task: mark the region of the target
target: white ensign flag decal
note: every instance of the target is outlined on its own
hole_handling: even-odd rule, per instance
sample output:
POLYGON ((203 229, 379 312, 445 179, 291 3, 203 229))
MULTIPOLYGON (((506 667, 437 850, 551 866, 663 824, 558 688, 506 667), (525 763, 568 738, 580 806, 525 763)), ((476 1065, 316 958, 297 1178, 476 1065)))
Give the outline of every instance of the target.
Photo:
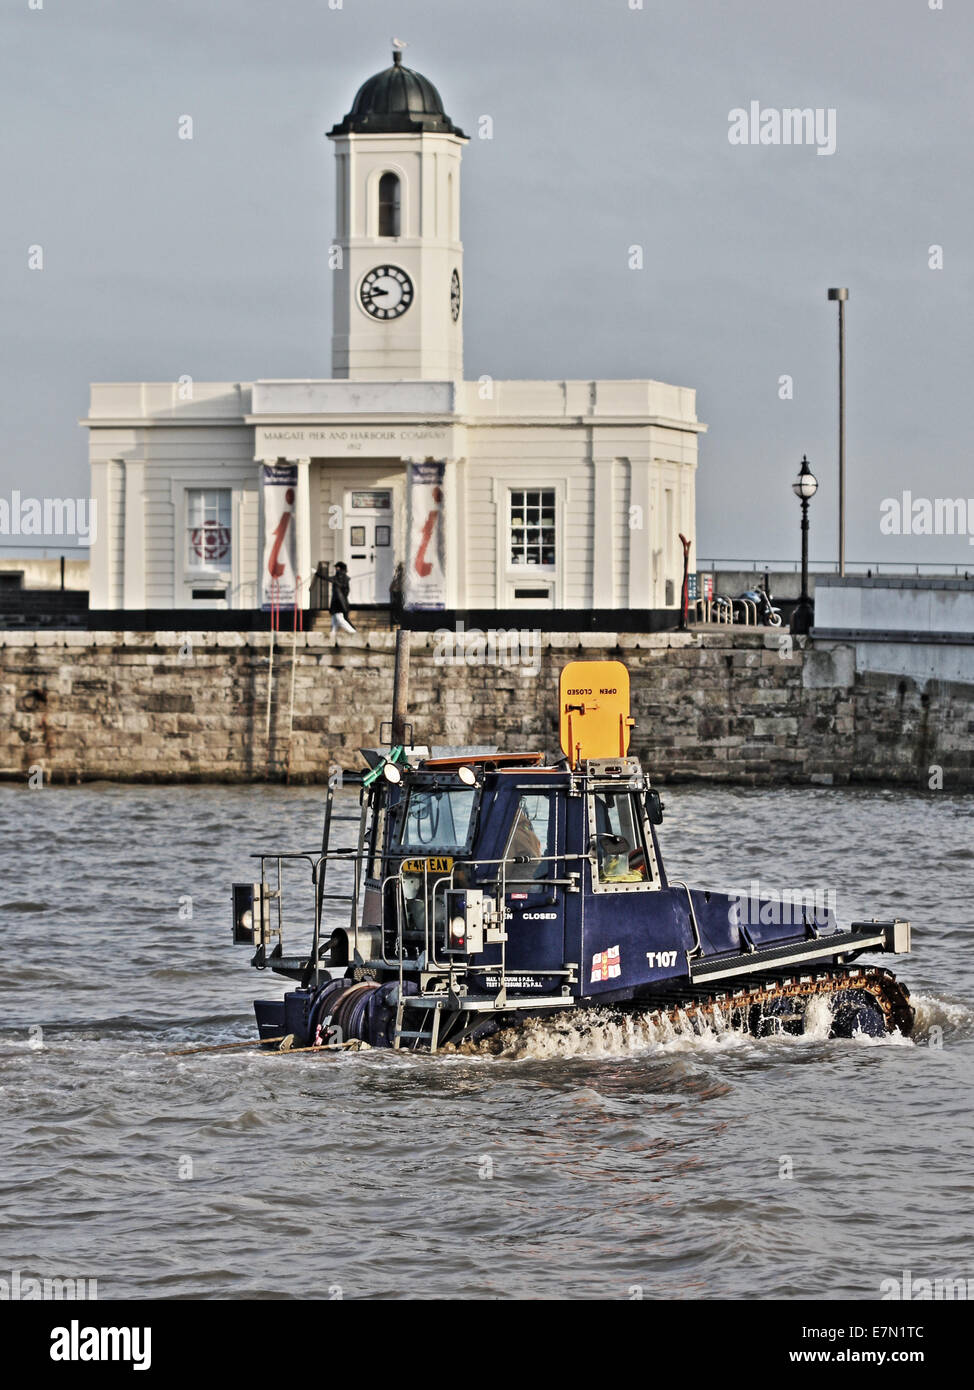
POLYGON ((592 960, 591 983, 607 980, 621 976, 621 958, 619 946, 615 946, 605 951, 594 954, 592 960))

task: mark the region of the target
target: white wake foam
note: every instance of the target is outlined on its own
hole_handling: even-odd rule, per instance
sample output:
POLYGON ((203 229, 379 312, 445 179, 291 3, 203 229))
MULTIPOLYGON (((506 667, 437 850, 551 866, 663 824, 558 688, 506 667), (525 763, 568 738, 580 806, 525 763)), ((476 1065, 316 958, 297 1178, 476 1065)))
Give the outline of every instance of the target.
POLYGON ((589 1009, 579 1014, 533 1019, 522 1026, 508 1029, 480 1043, 464 1044, 457 1050, 469 1055, 486 1054, 518 1059, 617 1058, 647 1053, 723 1049, 744 1045, 753 1040, 742 1030, 730 1028, 719 1015, 709 1024, 695 1023, 682 1014, 674 1023, 667 1018, 631 1013, 621 1014, 605 1009, 589 1009))

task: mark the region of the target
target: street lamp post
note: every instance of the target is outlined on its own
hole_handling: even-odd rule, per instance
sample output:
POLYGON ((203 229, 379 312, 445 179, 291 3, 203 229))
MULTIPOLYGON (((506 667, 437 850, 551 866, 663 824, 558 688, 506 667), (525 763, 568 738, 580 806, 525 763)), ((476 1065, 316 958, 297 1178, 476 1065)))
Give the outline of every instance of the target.
POLYGON ((809 501, 817 490, 818 482, 811 470, 807 457, 803 455, 799 474, 792 487, 801 504, 802 561, 800 598, 791 618, 790 627, 793 634, 807 634, 812 624, 813 610, 808 590, 809 585, 808 568, 809 501))
POLYGON ((845 332, 844 309, 850 293, 847 288, 828 288, 828 300, 838 302, 839 378, 839 512, 838 560, 840 577, 845 575, 845 332))

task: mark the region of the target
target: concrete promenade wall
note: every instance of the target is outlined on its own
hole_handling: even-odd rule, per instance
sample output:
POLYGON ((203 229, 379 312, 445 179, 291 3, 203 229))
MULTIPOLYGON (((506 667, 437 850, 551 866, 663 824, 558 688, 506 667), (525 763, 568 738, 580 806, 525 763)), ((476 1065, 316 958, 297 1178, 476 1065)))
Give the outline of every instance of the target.
MULTIPOLYGON (((496 744, 502 749, 557 749, 557 675, 567 660, 621 658, 631 670, 635 727, 632 746, 658 780, 698 778, 750 784, 867 782, 928 787, 938 768, 945 791, 974 787, 974 686, 856 672, 854 646, 790 647, 787 633, 732 630, 648 635, 552 634, 521 665, 437 664, 437 635, 414 633, 409 701, 415 741, 430 744, 496 744)), ((389 718, 394 637, 389 633, 360 634, 335 644, 327 633, 298 634, 290 739, 291 636, 285 633, 276 645, 270 737, 266 733, 269 633, 0 631, 0 775, 20 779, 41 766, 52 783, 103 778, 123 780, 326 780, 332 767, 358 768, 357 747, 379 743, 379 722, 389 718)))
POLYGON ((843 579, 830 576, 820 578, 815 613, 815 626, 827 630, 898 632, 939 637, 949 634, 970 638, 974 631, 974 582, 966 579, 943 577, 888 576, 874 577, 847 576, 843 579))

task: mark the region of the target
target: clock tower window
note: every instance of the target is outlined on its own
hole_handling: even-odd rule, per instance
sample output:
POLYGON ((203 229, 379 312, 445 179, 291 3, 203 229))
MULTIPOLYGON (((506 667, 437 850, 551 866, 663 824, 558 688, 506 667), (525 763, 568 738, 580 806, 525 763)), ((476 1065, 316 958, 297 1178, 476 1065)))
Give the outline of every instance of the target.
POLYGON ((398 237, 400 233, 401 203, 399 178, 393 173, 388 172, 383 174, 379 182, 379 218, 378 233, 380 237, 398 237))

